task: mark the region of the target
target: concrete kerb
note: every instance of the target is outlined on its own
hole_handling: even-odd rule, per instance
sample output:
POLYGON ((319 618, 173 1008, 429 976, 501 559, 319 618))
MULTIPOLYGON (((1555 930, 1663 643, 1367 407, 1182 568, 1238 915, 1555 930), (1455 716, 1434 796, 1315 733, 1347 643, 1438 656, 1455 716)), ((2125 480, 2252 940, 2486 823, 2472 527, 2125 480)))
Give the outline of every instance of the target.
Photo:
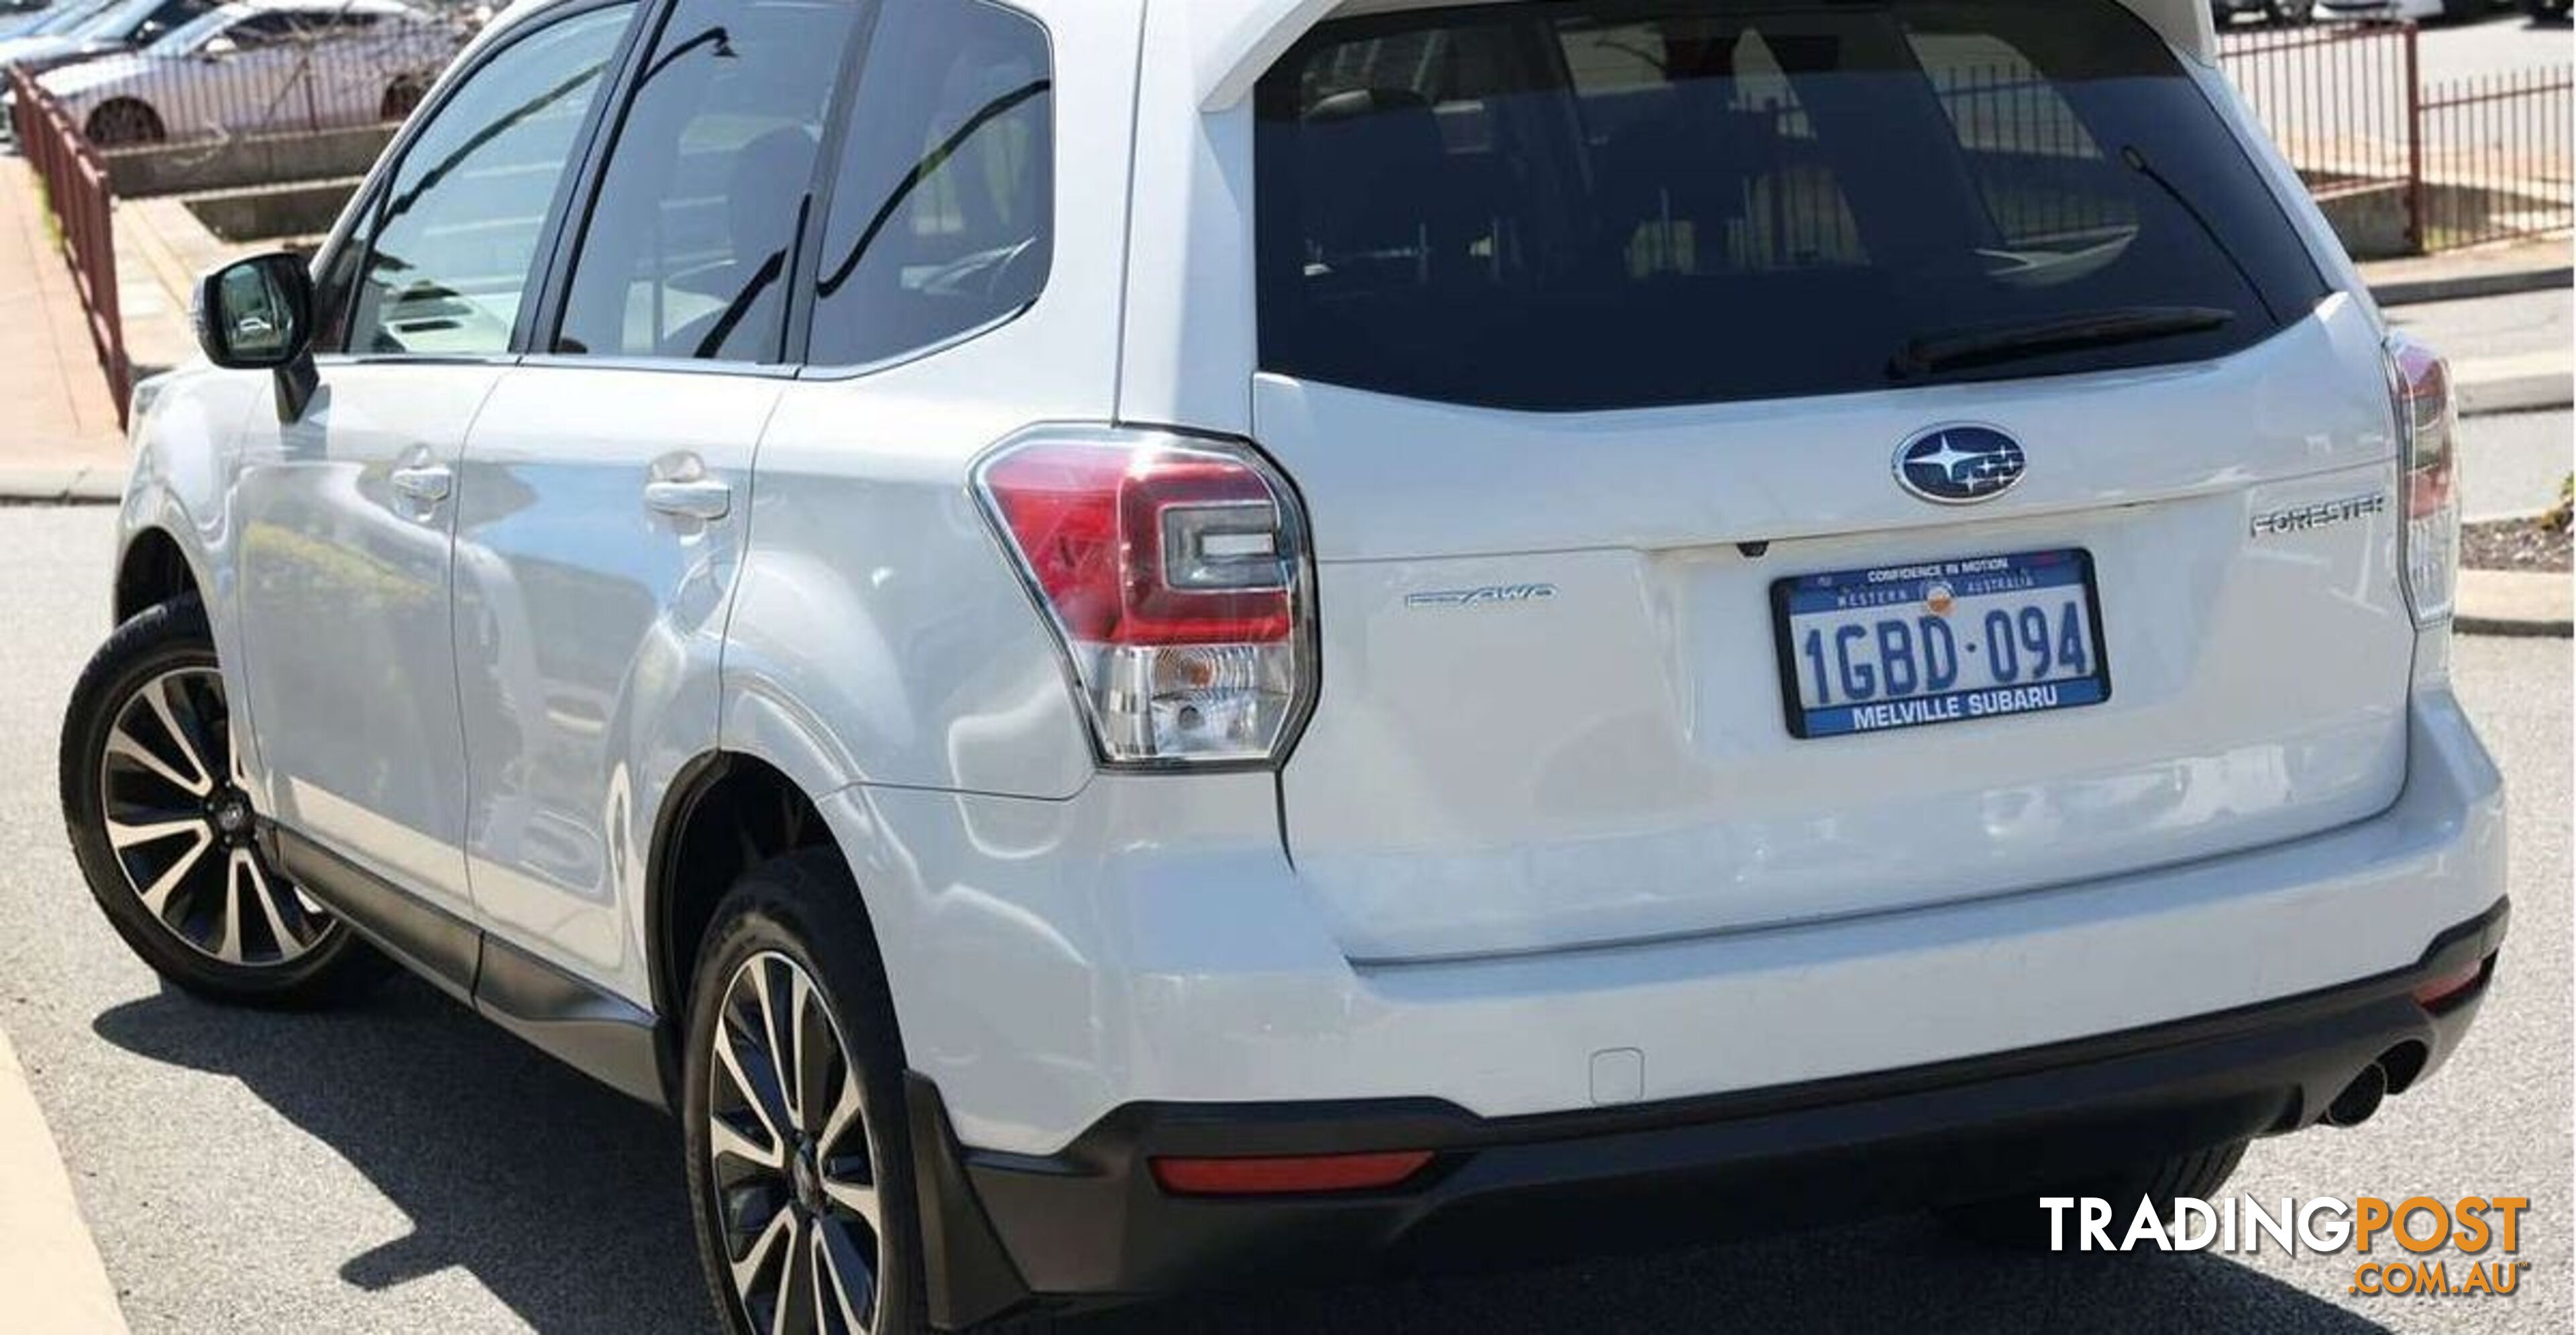
POLYGON ((128 1329, 91 1234, 79 1210, 67 1171, 5 1032, 0 1032, 0 1185, 0 1308, 0 1319, 13 1329, 57 1335, 124 1335, 128 1329))

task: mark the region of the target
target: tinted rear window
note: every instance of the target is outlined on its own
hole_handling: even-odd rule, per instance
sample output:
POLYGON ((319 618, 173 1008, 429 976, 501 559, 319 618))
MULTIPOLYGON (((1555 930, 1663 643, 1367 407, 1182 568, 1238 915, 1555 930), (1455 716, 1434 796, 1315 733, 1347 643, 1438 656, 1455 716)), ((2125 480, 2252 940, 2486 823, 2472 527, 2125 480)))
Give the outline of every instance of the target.
POLYGON ((1592 1, 1416 11, 1324 23, 1267 75, 1258 93, 1260 339, 1265 370, 1453 403, 1568 410, 1785 397, 2183 361, 2239 351, 2302 316, 2327 291, 2297 235, 2228 130, 2158 37, 2110 0, 1990 0, 1833 6, 1592 1), (2198 332, 1923 371, 1897 365, 1915 339, 2144 308, 2211 308, 2232 318, 2198 332))

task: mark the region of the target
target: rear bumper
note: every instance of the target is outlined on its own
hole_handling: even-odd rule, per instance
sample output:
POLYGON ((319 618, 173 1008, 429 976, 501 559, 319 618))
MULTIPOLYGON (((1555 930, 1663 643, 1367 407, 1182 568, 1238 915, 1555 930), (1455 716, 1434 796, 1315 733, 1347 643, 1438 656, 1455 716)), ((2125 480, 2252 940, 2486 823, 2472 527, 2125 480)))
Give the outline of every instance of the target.
POLYGON ((853 789, 822 804, 869 897, 911 1066, 937 1085, 960 1143, 982 1150, 1054 1157, 1128 1105, 1303 1104, 1429 1099, 1493 1122, 1621 1104, 1657 1105, 2040 1049, 2303 996, 2412 967, 2438 933, 2481 914, 2506 894, 2506 844, 2499 777, 2449 693, 2432 688, 2415 698, 2406 783, 2396 804, 2378 816, 2291 843, 2051 890, 1780 929, 1525 957, 1367 967, 1348 961, 1280 842, 1276 787, 1268 775, 1097 779, 1076 799, 1053 803, 888 789, 853 789))
POLYGON ((1188 1291, 1327 1281, 1423 1267, 1521 1262, 1560 1256, 1564 1239, 1589 1252, 1754 1232, 2029 1191, 2140 1161, 2309 1126, 2372 1063, 2382 1063, 2400 1095, 2429 1075, 2458 1043, 2491 985, 2508 911, 2502 902, 2437 937, 2415 965, 2357 984, 2124 1033, 1881 1074, 1614 1109, 1486 1120, 1438 1099, 1270 1105, 1129 1104, 1103 1119, 1058 1155, 1030 1156, 958 1149, 930 1082, 913 1080, 914 1128, 935 1235, 931 1281, 945 1322, 977 1321, 1039 1298, 1081 1302, 1188 1291), (1398 1189, 1326 1196, 1219 1199, 1170 1196, 1152 1179, 1154 1157, 1331 1154, 1430 1149, 1433 1162, 1398 1189), (2412 993, 2483 962, 2477 983, 2428 1010, 2412 993))

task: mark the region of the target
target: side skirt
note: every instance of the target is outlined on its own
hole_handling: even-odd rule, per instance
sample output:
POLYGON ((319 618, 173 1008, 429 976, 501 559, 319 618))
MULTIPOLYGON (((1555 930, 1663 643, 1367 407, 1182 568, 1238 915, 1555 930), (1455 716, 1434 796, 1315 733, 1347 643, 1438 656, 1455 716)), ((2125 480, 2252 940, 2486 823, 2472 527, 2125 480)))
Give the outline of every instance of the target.
POLYGON ((425 902, 296 832, 276 827, 269 831, 278 867, 361 936, 418 975, 513 1034, 608 1086, 658 1108, 669 1108, 657 1020, 651 1013, 425 902))

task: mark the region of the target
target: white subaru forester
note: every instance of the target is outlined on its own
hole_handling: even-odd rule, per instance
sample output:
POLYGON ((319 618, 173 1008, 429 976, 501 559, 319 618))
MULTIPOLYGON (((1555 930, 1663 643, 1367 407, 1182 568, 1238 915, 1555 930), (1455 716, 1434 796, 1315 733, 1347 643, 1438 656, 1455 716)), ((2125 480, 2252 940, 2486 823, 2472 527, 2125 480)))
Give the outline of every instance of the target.
POLYGON ((203 365, 141 391, 111 638, 76 692, 62 745, 63 802, 85 873, 113 925, 178 986, 236 1003, 313 1004, 402 963, 523 1038, 682 1118, 704 1268, 730 1330, 907 1331, 1131 1297, 1930 1206, 1987 1231, 2027 1228, 2044 1193, 2153 1198, 2214 1192, 2251 1138, 2362 1119, 2433 1072, 2484 997, 2506 926, 2500 780, 2448 688, 2455 421, 2442 361, 2389 332, 2319 215, 2214 66, 2206 0, 1579 0, 1433 5, 1371 0, 546 0, 509 11, 456 63, 314 256, 247 259, 202 287, 203 365))

